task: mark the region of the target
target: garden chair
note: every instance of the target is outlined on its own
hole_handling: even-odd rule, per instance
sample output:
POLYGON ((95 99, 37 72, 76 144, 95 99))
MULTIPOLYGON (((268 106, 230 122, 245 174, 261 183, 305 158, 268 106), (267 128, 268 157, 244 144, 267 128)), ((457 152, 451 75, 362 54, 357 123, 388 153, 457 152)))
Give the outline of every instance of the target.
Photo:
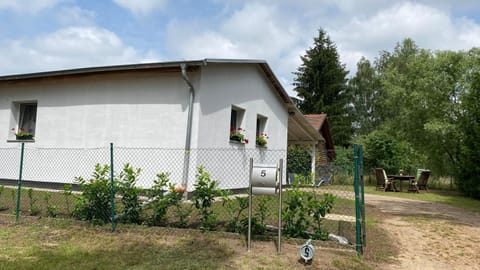
POLYGON ((387 177, 385 170, 382 168, 375 168, 375 174, 377 182, 376 187, 377 190, 382 189, 380 190, 389 191, 395 191, 397 190, 393 181, 393 179, 387 177))
POLYGON ((419 192, 419 190, 425 190, 427 193, 428 191, 428 180, 431 172, 429 171, 431 170, 419 169, 417 171, 416 177, 410 184, 409 192, 410 191, 419 192))
POLYGON ((318 178, 315 182, 315 187, 320 187, 323 183, 323 185, 327 185, 329 184, 332 177, 332 175, 331 174, 327 174, 325 175, 320 178, 318 178))

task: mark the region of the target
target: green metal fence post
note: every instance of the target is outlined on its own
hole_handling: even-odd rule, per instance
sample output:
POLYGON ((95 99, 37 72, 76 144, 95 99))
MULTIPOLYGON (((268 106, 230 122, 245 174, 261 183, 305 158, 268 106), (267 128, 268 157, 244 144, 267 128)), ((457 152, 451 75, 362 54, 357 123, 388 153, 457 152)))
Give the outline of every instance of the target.
POLYGON ((111 214, 112 232, 116 231, 115 230, 115 195, 114 176, 114 168, 113 147, 113 143, 110 143, 110 174, 111 194, 111 214))
POLYGON ((365 206, 364 185, 364 181, 363 160, 363 147, 364 146, 360 145, 359 154, 360 178, 361 196, 361 203, 360 208, 361 206, 362 228, 362 243, 363 247, 366 247, 366 225, 365 210, 365 206))
POLYGON ((354 147, 354 180, 355 200, 356 222, 356 250, 358 254, 363 254, 362 235, 361 217, 360 198, 360 194, 359 187, 360 183, 359 174, 360 170, 359 157, 359 152, 358 150, 359 146, 355 144, 354 147))
POLYGON ((24 142, 21 143, 21 148, 20 167, 19 171, 18 188, 17 194, 16 211, 16 222, 17 224, 19 220, 20 204, 21 194, 22 180, 23 168, 24 150, 24 142))

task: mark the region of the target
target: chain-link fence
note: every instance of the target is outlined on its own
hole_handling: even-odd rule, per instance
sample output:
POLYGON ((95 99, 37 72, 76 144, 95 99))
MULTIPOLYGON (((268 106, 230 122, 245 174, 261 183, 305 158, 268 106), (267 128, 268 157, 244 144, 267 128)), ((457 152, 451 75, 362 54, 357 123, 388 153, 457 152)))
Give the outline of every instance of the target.
MULTIPOLYGON (((286 161, 287 151, 258 147, 254 149, 193 149, 187 152, 182 149, 108 147, 91 149, 37 148, 24 143, 18 147, 0 148, 0 214, 14 216, 19 223, 24 216, 67 218, 76 218, 102 224, 112 223, 113 229, 117 223, 131 223, 222 230, 245 233, 247 225, 249 174, 250 158, 256 163, 267 164, 278 164, 281 160, 286 161)), ((315 175, 298 175, 287 172, 287 166, 283 163, 283 195, 282 222, 284 235, 288 237, 310 237, 326 240, 330 237, 353 248, 355 241, 355 197, 352 159, 351 168, 344 168, 332 165, 318 164, 315 175)), ((253 195, 253 234, 257 236, 274 236, 278 226, 278 202, 276 196, 253 195)))

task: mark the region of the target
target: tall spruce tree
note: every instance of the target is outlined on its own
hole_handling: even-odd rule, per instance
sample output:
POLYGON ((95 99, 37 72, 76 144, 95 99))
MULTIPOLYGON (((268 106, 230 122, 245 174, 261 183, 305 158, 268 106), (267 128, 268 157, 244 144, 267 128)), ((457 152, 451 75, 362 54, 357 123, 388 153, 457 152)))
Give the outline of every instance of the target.
POLYGON ((333 140, 336 145, 348 145, 353 134, 352 123, 350 113, 348 88, 346 86, 348 72, 345 68, 345 65, 340 63, 339 57, 336 46, 330 39, 326 32, 321 28, 314 40, 314 46, 306 51, 305 55, 301 57, 302 63, 295 73, 296 77, 294 80, 294 89, 301 100, 298 105, 300 110, 305 114, 310 114, 327 113, 333 140))

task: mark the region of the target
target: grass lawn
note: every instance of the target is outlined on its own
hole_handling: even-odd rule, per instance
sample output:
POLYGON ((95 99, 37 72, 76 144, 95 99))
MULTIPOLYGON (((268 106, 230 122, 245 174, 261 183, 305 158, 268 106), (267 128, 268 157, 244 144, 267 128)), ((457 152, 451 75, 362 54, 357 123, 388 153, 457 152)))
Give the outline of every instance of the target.
MULTIPOLYGON (((202 232, 194 230, 177 229, 128 225, 121 225, 115 233, 110 232, 110 226, 99 227, 71 220, 41 218, 28 221, 18 225, 11 224, 11 217, 0 215, 0 269, 74 269, 219 269, 363 269, 373 269, 373 263, 384 258, 368 256, 364 259, 357 256, 352 249, 343 249, 335 245, 325 245, 319 242, 314 242, 317 249, 314 260, 306 266, 300 259, 298 250, 305 240, 283 239, 281 256, 276 253, 275 241, 252 241, 252 252, 247 252, 244 237, 238 234, 215 232, 202 232)), ((373 225, 373 232, 383 243, 388 236, 373 225)))

